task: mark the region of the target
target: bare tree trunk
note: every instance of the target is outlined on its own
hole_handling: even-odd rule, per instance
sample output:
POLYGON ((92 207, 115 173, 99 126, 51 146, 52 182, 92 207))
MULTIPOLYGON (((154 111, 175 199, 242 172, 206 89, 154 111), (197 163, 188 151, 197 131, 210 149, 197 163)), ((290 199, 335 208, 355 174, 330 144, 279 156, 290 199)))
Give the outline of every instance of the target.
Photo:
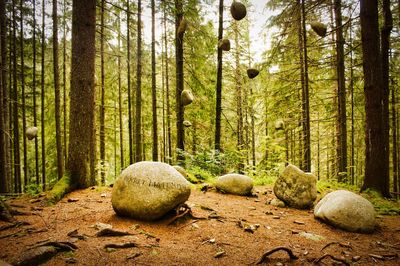
POLYGON ((335 0, 334 6, 335 14, 336 38, 336 65, 338 88, 338 110, 339 114, 338 119, 339 132, 338 167, 339 174, 338 177, 338 181, 341 182, 345 181, 347 170, 347 128, 346 105, 346 91, 345 76, 344 53, 344 43, 342 23, 342 14, 341 9, 342 7, 341 0, 335 0))
POLYGON ((157 100, 156 77, 156 68, 155 45, 155 0, 151 0, 152 27, 152 38, 151 47, 152 69, 152 123, 152 132, 153 140, 152 157, 153 161, 158 161, 158 136, 157 113, 157 100))
POLYGON ((166 154, 167 159, 166 162, 170 164, 172 160, 172 147, 171 126, 171 116, 170 98, 169 77, 169 62, 168 51, 167 30, 167 22, 166 11, 166 7, 164 7, 164 18, 163 22, 164 30, 164 38, 165 60, 165 74, 166 96, 166 105, 167 111, 166 109, 167 117, 167 156, 166 154))
POLYGON ((138 0, 137 26, 137 68, 136 77, 137 81, 136 86, 136 97, 135 101, 136 105, 135 120, 135 162, 142 161, 143 156, 142 155, 143 142, 142 137, 142 117, 141 112, 142 114, 141 100, 142 92, 141 94, 142 59, 142 34, 141 27, 142 29, 141 13, 142 11, 141 0, 138 0))
POLYGON ((24 29, 23 25, 24 23, 23 0, 21 0, 20 3, 20 57, 21 69, 20 78, 21 82, 22 110, 22 125, 23 131, 22 129, 23 143, 23 163, 24 181, 23 190, 24 192, 27 185, 29 180, 29 173, 27 155, 27 151, 26 130, 27 126, 26 125, 26 105, 25 82, 25 69, 24 56, 25 58, 24 51, 24 29))
POLYGON ((176 17, 175 20, 175 43, 176 65, 176 110, 177 142, 177 148, 178 152, 177 159, 178 161, 183 162, 185 157, 183 153, 185 151, 184 142, 185 139, 183 122, 184 118, 184 107, 180 100, 181 94, 184 88, 183 58, 183 40, 184 32, 179 32, 178 29, 181 22, 183 18, 183 4, 181 0, 175 0, 176 17))
POLYGON ((122 111, 123 107, 122 100, 122 95, 121 68, 121 53, 120 55, 121 49, 121 20, 119 16, 118 21, 118 72, 118 96, 119 116, 119 128, 120 132, 119 136, 120 146, 120 166, 121 170, 123 169, 125 164, 124 161, 124 154, 123 133, 123 120, 122 111))
POLYGON ((4 53, 5 49, 6 30, 5 23, 5 0, 0 0, 0 47, 1 51, 0 66, 0 193, 8 192, 8 188, 7 159, 8 159, 6 145, 8 132, 6 126, 8 118, 6 114, 8 114, 7 109, 7 105, 6 97, 7 93, 6 76, 6 53, 4 53))
POLYGON ((100 17, 101 21, 100 28, 100 57, 101 79, 101 92, 100 115, 100 165, 101 183, 104 187, 105 183, 105 127, 105 84, 104 61, 104 26, 105 28, 104 21, 104 0, 101 0, 101 8, 100 17))
MULTIPOLYGON (((32 61, 33 67, 32 87, 33 101, 33 112, 34 126, 37 127, 37 114, 36 83, 36 70, 37 72, 36 65, 37 58, 36 43, 36 2, 37 1, 33 0, 32 5, 33 3, 33 37, 32 35, 33 43, 33 63, 32 61)), ((37 136, 34 140, 35 144, 35 177, 36 185, 39 185, 40 181, 39 174, 39 147, 38 140, 37 136)))
POLYGON ((131 165, 134 161, 133 152, 133 131, 132 118, 133 120, 132 111, 131 80, 131 53, 130 32, 130 2, 131 1, 127 0, 127 52, 127 81, 128 89, 127 87, 128 93, 128 119, 129 141, 129 161, 131 165))
POLYGON ((305 9, 305 0, 302 0, 301 4, 302 22, 303 51, 303 56, 304 54, 303 60, 304 60, 303 64, 304 70, 304 84, 302 92, 302 99, 303 127, 303 131, 304 159, 303 157, 304 163, 303 170, 307 172, 311 171, 311 145, 310 140, 311 136, 310 127, 309 101, 309 92, 308 69, 307 46, 306 26, 305 22, 306 18, 305 9))
POLYGON ((360 7, 361 31, 363 56, 364 84, 366 123, 366 130, 365 134, 366 138, 366 145, 365 176, 362 190, 369 188, 377 190, 384 196, 389 196, 388 189, 388 162, 386 159, 389 152, 385 143, 386 137, 386 126, 384 123, 386 120, 384 116, 385 104, 382 87, 383 83, 382 70, 382 60, 379 42, 378 0, 360 0, 360 7))
POLYGON ((63 7, 63 135, 63 145, 64 159, 64 163, 67 162, 67 126, 68 122, 67 121, 67 72, 66 67, 67 63, 66 56, 66 39, 67 34, 66 25, 66 19, 67 5, 66 0, 64 0, 63 7))
POLYGON ((42 179, 41 181, 42 185, 42 189, 45 190, 46 188, 46 170, 45 135, 45 0, 42 0, 42 21, 41 44, 41 154, 42 160, 41 164, 42 172, 42 179))
POLYGON ((392 123, 392 154, 393 176, 393 191, 396 195, 399 191, 399 168, 398 159, 397 134, 398 136, 397 126, 396 105, 396 101, 395 86, 393 86, 391 93, 391 101, 392 123))
MULTIPOLYGON (((216 108, 215 131, 215 150, 220 152, 221 148, 221 117, 222 109, 221 105, 222 99, 222 63, 223 65, 222 49, 217 44, 217 69, 216 92, 216 108)), ((219 13, 218 36, 218 40, 221 40, 223 37, 223 18, 224 2, 223 0, 219 0, 219 13)))
POLYGON ((57 160, 57 171, 59 181, 63 177, 64 171, 63 151, 62 142, 61 119, 61 111, 60 92, 59 75, 58 52, 59 48, 58 41, 58 27, 57 4, 57 0, 53 0, 53 12, 52 16, 53 22, 53 69, 54 79, 55 101, 55 111, 56 133, 57 160))

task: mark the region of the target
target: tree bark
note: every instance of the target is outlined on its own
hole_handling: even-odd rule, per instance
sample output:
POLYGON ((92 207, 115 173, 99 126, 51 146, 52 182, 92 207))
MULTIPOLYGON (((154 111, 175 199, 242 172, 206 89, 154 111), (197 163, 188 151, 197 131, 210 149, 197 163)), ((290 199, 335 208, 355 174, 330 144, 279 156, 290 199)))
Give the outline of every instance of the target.
MULTIPOLYGON (((32 81, 33 107, 32 105, 33 111, 33 118, 34 122, 33 123, 36 128, 38 126, 37 121, 37 103, 36 92, 37 94, 36 87, 36 70, 37 72, 36 65, 37 61, 36 40, 36 0, 32 0, 33 10, 33 33, 32 37, 33 49, 33 72, 32 81)), ((37 136, 34 140, 35 144, 35 177, 36 185, 39 185, 40 181, 39 172, 39 147, 38 138, 37 136)))
POLYGON ((157 113, 157 99, 156 76, 156 68, 155 45, 155 0, 151 0, 152 27, 152 39, 151 43, 152 77, 152 134, 153 140, 152 157, 153 161, 158 161, 158 136, 157 113))
POLYGON ((105 83, 104 60, 104 26, 105 28, 104 21, 104 0, 101 0, 101 8, 100 17, 101 21, 100 28, 100 57, 101 79, 101 94, 100 113, 100 141, 100 167, 101 183, 104 187, 105 183, 105 127, 105 83))
MULTIPOLYGON (((222 56, 223 52, 217 43, 217 69, 216 92, 216 107, 215 130, 215 148, 216 152, 221 150, 221 130, 222 98, 222 72, 223 58, 222 56)), ((223 37, 223 18, 224 2, 223 0, 219 0, 219 13, 218 36, 218 40, 221 40, 223 37)))
POLYGON ((175 44, 176 66, 176 116, 177 138, 177 160, 183 163, 185 158, 184 154, 185 148, 184 143, 185 141, 183 121, 184 121, 184 107, 180 100, 181 94, 184 88, 183 58, 183 42, 184 32, 179 32, 178 29, 181 22, 183 18, 183 4, 181 0, 175 0, 175 8, 176 12, 175 25, 175 44))
POLYGON ((127 19, 126 24, 127 22, 127 81, 128 103, 128 115, 129 147, 129 164, 133 164, 134 160, 133 149, 133 127, 132 122, 133 118, 132 113, 132 99, 131 92, 132 94, 131 81, 131 52, 130 31, 130 2, 131 1, 127 0, 127 8, 126 13, 127 19))
POLYGON ((386 197, 387 191, 388 165, 386 159, 388 152, 385 142, 386 127, 383 112, 384 108, 383 96, 384 92, 382 88, 383 81, 382 74, 382 62, 379 40, 378 7, 378 0, 360 0, 360 7, 361 33, 362 42, 363 60, 364 86, 366 121, 365 132, 366 149, 365 154, 365 174, 364 183, 361 190, 372 189, 376 190, 386 197))
POLYGON ((341 182, 345 181, 347 170, 347 127, 346 104, 346 91, 345 76, 344 53, 344 43, 342 21, 342 14, 341 10, 342 6, 341 0, 335 0, 334 5, 335 16, 336 38, 336 70, 337 74, 338 94, 338 118, 339 134, 338 161, 338 181, 341 182))
POLYGON ((166 97, 166 104, 167 126, 167 156, 166 154, 167 159, 166 162, 170 164, 172 161, 172 153, 171 120, 171 110, 170 103, 169 70, 169 61, 168 50, 167 29, 167 25, 166 6, 166 1, 164 1, 164 8, 163 12, 164 20, 163 18, 164 34, 164 38, 165 60, 165 75, 166 97))
POLYGON ((45 0, 42 0, 42 21, 41 44, 41 160, 42 179, 41 181, 42 185, 42 189, 45 190, 46 188, 46 161, 45 138, 45 0))
POLYGON ((124 167, 124 153, 123 132, 123 124, 122 107, 123 109, 122 102, 122 93, 121 66, 121 53, 120 55, 121 49, 121 20, 119 16, 118 21, 118 63, 117 61, 118 67, 118 96, 119 116, 119 128, 120 132, 119 136, 120 148, 120 169, 122 170, 124 167))
POLYGON ((0 64, 0 193, 8 192, 7 166, 7 156, 6 143, 7 139, 6 120, 8 120, 7 113, 6 97, 7 93, 6 76, 6 54, 2 52, 5 47, 5 40, 6 36, 5 27, 5 0, 0 0, 0 49, 1 53, 0 64))
POLYGON ((136 105, 135 120, 135 162, 142 161, 142 122, 142 117, 141 112, 142 114, 141 99, 142 95, 141 91, 142 61, 142 26, 141 15, 142 11, 141 0, 138 0, 137 24, 137 68, 136 77, 137 81, 136 86, 136 97, 135 101, 136 105))
POLYGON ((66 26, 67 24, 66 19, 67 5, 66 0, 64 0, 63 3, 63 135, 63 148, 64 158, 63 163, 67 162, 67 153, 68 155, 67 146, 67 94, 67 72, 66 67, 67 63, 66 56, 67 31, 66 26))
POLYGON ((69 140, 68 173, 74 187, 80 188, 84 188, 95 184, 95 99, 95 81, 94 77, 95 55, 95 33, 96 11, 96 0, 91 0, 83 1, 73 0, 72 43, 71 77, 70 108, 70 135, 69 140))
POLYGON ((62 142, 61 119, 61 106, 60 95, 59 72, 58 53, 59 55, 58 32, 58 25, 57 4, 57 0, 53 0, 53 11, 52 15, 53 25, 53 69, 54 81, 55 103, 55 115, 56 133, 57 167, 58 179, 60 180, 63 176, 64 172, 63 149, 62 142))

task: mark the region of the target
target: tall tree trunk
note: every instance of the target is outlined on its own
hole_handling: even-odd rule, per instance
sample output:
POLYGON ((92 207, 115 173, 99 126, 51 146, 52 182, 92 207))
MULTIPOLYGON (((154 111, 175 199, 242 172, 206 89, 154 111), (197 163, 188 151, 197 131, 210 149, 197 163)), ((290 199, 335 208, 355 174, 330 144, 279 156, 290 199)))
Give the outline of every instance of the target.
POLYGON ((240 50, 238 22, 234 20, 234 35, 236 51, 235 52, 235 80, 236 102, 237 126, 237 142, 238 150, 240 155, 238 169, 239 173, 243 173, 244 169, 244 161, 243 163, 244 158, 242 158, 242 154, 244 146, 243 127, 243 116, 242 101, 243 103, 242 94, 242 89, 240 69, 240 50))
POLYGON ((24 192, 29 180, 29 173, 27 155, 27 151, 26 130, 27 126, 26 125, 26 104, 25 81, 25 69, 24 56, 25 58, 24 51, 24 26, 23 28, 24 23, 23 0, 21 0, 20 3, 20 59, 21 67, 20 78, 21 82, 22 110, 22 119, 23 151, 23 161, 24 181, 23 190, 24 192))
POLYGON ((346 105, 346 91, 345 76, 344 53, 344 43, 342 21, 342 14, 341 9, 342 7, 341 0, 335 0, 334 5, 335 15, 336 37, 336 66, 338 89, 338 122, 339 130, 338 165, 338 181, 341 182, 345 181, 347 170, 347 128, 346 105))
POLYGON ((390 143, 389 130, 390 132, 389 125, 389 60, 390 40, 390 36, 393 26, 393 19, 392 17, 390 0, 383 0, 382 3, 383 15, 384 19, 383 24, 381 28, 381 46, 382 68, 382 92, 383 90, 382 99, 383 108, 382 110, 384 131, 384 135, 381 140, 384 144, 385 154, 381 159, 385 165, 385 170, 382 174, 385 178, 383 181, 384 190, 383 193, 384 196, 390 197, 390 189, 389 166, 390 143))
POLYGON ((137 68, 136 77, 137 81, 136 86, 136 97, 135 101, 136 105, 135 120, 135 162, 142 161, 142 144, 143 146, 142 139, 142 125, 141 121, 142 121, 141 93, 142 59, 142 26, 141 15, 142 11, 141 0, 138 0, 137 26, 137 68))
POLYGON ((42 16, 41 49, 41 157, 42 179, 41 181, 42 185, 42 189, 45 190, 46 188, 46 166, 45 133, 45 0, 42 0, 42 16))
MULTIPOLYGON (((216 152, 221 150, 221 129, 222 97, 222 63, 223 65, 222 49, 217 44, 217 69, 216 92, 216 107, 215 130, 215 148, 216 152)), ((219 0, 219 13, 218 36, 218 40, 221 40, 223 37, 223 18, 224 2, 223 0, 219 0)))
POLYGON ((156 78, 156 68, 155 45, 155 0, 151 0, 152 27, 152 36, 151 49, 152 71, 152 134, 153 140, 152 157, 153 161, 158 161, 158 137, 157 114, 157 101, 156 78))
POLYGON ((119 16, 118 21, 118 97, 119 117, 119 127, 120 135, 119 133, 120 151, 120 165, 121 171, 124 167, 124 154, 123 133, 123 123, 122 108, 123 110, 122 101, 122 91, 121 68, 121 20, 119 16))
POLYGON ((68 125, 67 118, 67 72, 66 67, 67 63, 66 54, 67 33, 66 24, 66 19, 67 5, 66 0, 64 0, 63 7, 63 135, 63 147, 64 159, 64 163, 67 162, 67 153, 68 155, 67 146, 67 123, 68 125))
POLYGON ((8 168, 8 152, 7 147, 8 137, 7 135, 8 131, 7 127, 8 115, 7 97, 8 95, 7 91, 6 72, 6 66, 7 62, 6 53, 6 29, 5 4, 5 0, 0 0, 0 184, 0 193, 8 192, 8 183, 9 179, 8 168))
POLYGON ((393 176, 393 191, 396 195, 399 191, 399 172, 398 155, 397 134, 398 136, 397 126, 396 105, 396 98, 395 87, 393 86, 391 93, 391 101, 392 123, 392 154, 393 176))
MULTIPOLYGON (((166 162, 170 164, 172 161, 172 147, 171 126, 171 116, 170 97, 169 76, 169 60, 168 51, 167 30, 167 24, 166 7, 164 6, 163 14, 164 18, 163 20, 164 32, 164 38, 165 60, 165 75, 166 97, 166 105, 167 111, 166 109, 167 117, 167 156, 166 154, 167 159, 166 162)), ((164 5, 166 4, 164 1, 164 5)))
MULTIPOLYGON (((350 35, 349 39, 351 52, 350 53, 350 84, 349 84, 351 103, 351 165, 350 169, 351 183, 353 186, 355 183, 355 134, 355 130, 354 109, 354 69, 353 48, 353 37, 352 25, 350 21, 349 27, 350 29, 350 35)), ((351 21, 351 17, 350 20, 351 21)))
POLYGON ((305 4, 305 0, 301 0, 302 33, 303 47, 303 63, 304 85, 302 91, 302 110, 303 118, 302 116, 303 126, 303 143, 304 147, 303 156, 304 165, 303 166, 303 170, 307 172, 311 171, 311 145, 310 140, 311 136, 310 127, 309 101, 309 86, 308 69, 307 46, 306 26, 305 19, 306 21, 305 4))
POLYGON ((17 48, 16 33, 17 29, 16 12, 16 0, 12 0, 12 26, 13 30, 12 47, 13 53, 12 57, 13 63, 13 84, 12 97, 13 105, 12 103, 13 125, 13 133, 14 165, 14 192, 19 193, 22 191, 21 186, 21 179, 20 156, 20 150, 19 127, 19 123, 18 118, 19 120, 18 110, 19 112, 18 103, 18 95, 17 72, 17 52, 16 54, 17 48))
POLYGON ((101 0, 101 8, 100 17, 101 21, 100 28, 100 57, 101 79, 101 92, 100 115, 100 165, 101 183, 104 187, 105 183, 105 84, 104 61, 104 26, 105 28, 104 21, 104 0, 101 0))
MULTIPOLYGON (((36 127, 38 126, 37 121, 37 103, 36 92, 37 94, 36 87, 36 70, 37 72, 36 63, 37 59, 36 42, 36 1, 34 0, 32 1, 33 9, 33 34, 32 38, 33 46, 33 72, 32 81, 33 107, 32 105, 33 110, 33 114, 34 126, 36 127)), ((35 177, 36 185, 39 185, 40 181, 39 172, 39 145, 37 136, 34 140, 35 144, 35 177)))
POLYGON ((131 53, 130 32, 130 2, 131 1, 127 0, 127 9, 126 13, 127 17, 127 77, 128 105, 128 119, 129 141, 129 161, 131 165, 134 161, 133 148, 133 131, 132 118, 133 120, 132 111, 132 100, 131 91, 132 93, 131 84, 131 53))
POLYGON ((74 186, 80 188, 84 188, 95 184, 95 152, 96 148, 95 141, 95 81, 94 77, 95 55, 95 33, 96 11, 96 0, 91 0, 83 1, 77 0, 73 0, 72 48, 71 74, 70 111, 70 130, 68 164, 68 171, 74 186), (85 64, 80 63, 85 61, 85 64))
POLYGON ((365 176, 362 190, 370 188, 378 191, 384 196, 388 196, 388 162, 386 159, 389 152, 385 143, 386 135, 386 128, 383 110, 385 110, 383 94, 385 93, 382 88, 383 81, 382 72, 382 60, 379 42, 378 0, 360 0, 360 7, 361 32, 362 42, 363 60, 364 82, 365 105, 366 119, 365 136, 366 143, 365 176))
POLYGON ((181 94, 184 88, 183 58, 183 41, 184 33, 183 31, 179 32, 179 26, 183 18, 183 4, 181 0, 175 0, 175 8, 176 12, 175 23, 175 41, 176 75, 176 115, 177 137, 177 151, 178 149, 177 160, 183 162, 185 157, 183 152, 185 151, 184 143, 185 141, 183 121, 184 119, 184 107, 181 101, 181 94))
POLYGON ((53 70, 54 80, 55 102, 55 113, 56 133, 57 167, 58 178, 59 180, 63 177, 64 171, 63 151, 62 142, 61 119, 61 109, 59 75, 58 52, 59 47, 58 42, 58 25, 57 4, 57 0, 53 0, 53 11, 52 15, 53 23, 53 70))

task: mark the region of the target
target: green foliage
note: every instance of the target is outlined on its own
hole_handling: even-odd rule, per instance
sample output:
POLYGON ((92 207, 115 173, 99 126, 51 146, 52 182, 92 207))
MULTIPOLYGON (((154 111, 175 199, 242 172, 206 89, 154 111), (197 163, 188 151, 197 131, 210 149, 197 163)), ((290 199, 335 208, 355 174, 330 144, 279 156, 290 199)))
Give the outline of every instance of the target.
POLYGON ((42 186, 40 185, 35 184, 37 183, 31 183, 25 186, 25 193, 26 193, 31 196, 35 196, 39 194, 42 190, 42 186))

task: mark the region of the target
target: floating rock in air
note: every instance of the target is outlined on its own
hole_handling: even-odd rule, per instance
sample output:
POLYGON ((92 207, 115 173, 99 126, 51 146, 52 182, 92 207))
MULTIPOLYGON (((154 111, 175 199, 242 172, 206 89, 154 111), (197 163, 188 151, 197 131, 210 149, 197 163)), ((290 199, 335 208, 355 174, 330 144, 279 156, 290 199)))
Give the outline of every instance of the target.
POLYGON ((188 105, 192 103, 194 99, 194 97, 191 91, 189 90, 183 90, 181 94, 181 101, 184 106, 188 105))
POLYGON ((326 25, 322 23, 317 21, 312 21, 314 22, 310 22, 310 25, 312 29, 313 29, 315 33, 321 37, 325 37, 327 32, 327 27, 326 25))
POLYGON ((283 130, 285 129, 285 125, 283 120, 277 120, 275 123, 275 130, 283 130))
POLYGON ((335 227, 354 232, 366 232, 366 233, 374 231, 376 225, 376 221, 375 219, 376 215, 374 207, 368 200, 359 195, 349 191, 343 190, 338 190, 328 194, 315 206, 314 213, 315 217, 335 227))
POLYGON ((26 131, 25 133, 27 138, 29 139, 27 140, 31 140, 35 138, 36 137, 37 137, 38 132, 38 128, 36 127, 29 127, 26 131))
POLYGON ((173 167, 167 164, 160 162, 155 162, 143 161, 131 165, 124 170, 114 184, 111 201, 114 211, 119 215, 149 221, 156 220, 160 218, 180 204, 185 202, 190 197, 190 183, 173 167))
POLYGON ((233 1, 231 5, 230 10, 231 14, 234 19, 239 21, 245 17, 247 13, 245 5, 239 2, 235 1, 233 1))
POLYGON ((230 40, 228 39, 220 39, 218 43, 218 47, 224 51, 230 51, 230 40))
POLYGON ((193 124, 189 121, 185 120, 184 122, 183 120, 183 125, 186 127, 191 127, 192 125, 193 124))
POLYGON ((245 175, 239 174, 228 174, 219 177, 216 182, 216 187, 217 189, 226 193, 238 195, 249 195, 251 192, 253 188, 253 180, 249 177, 245 175))
POLYGON ((180 35, 184 34, 187 28, 187 22, 185 18, 182 18, 179 25, 178 30, 178 35, 180 35))
POLYGON ((250 79, 252 79, 258 76, 259 72, 259 70, 253 68, 249 68, 248 70, 247 68, 247 74, 250 79))
POLYGON ((304 172, 295 166, 290 164, 284 169, 284 170, 276 181, 274 187, 274 192, 276 197, 285 202, 287 206, 299 209, 303 209, 310 208, 315 200, 317 196, 317 192, 316 185, 317 178, 313 174, 304 172))

